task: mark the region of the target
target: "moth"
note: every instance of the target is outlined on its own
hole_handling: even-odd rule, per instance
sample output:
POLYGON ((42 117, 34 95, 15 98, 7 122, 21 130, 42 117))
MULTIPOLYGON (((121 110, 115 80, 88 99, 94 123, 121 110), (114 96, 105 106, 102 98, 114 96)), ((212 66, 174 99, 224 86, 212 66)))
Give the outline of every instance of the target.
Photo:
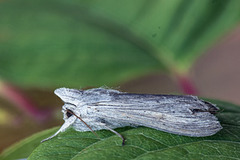
POLYGON ((64 123, 56 133, 41 142, 51 139, 71 126, 78 131, 92 131, 104 129, 110 130, 121 138, 122 138, 124 144, 125 140, 123 136, 114 130, 114 128, 129 126, 144 126, 171 133, 181 135, 195 137, 201 137, 213 135, 223 128, 214 114, 219 110, 215 105, 197 98, 199 97, 188 95, 165 95, 141 94, 127 93, 112 89, 100 88, 96 88, 87 90, 83 90, 64 88, 59 88, 54 91, 55 94, 62 99, 65 104, 62 107, 64 123))

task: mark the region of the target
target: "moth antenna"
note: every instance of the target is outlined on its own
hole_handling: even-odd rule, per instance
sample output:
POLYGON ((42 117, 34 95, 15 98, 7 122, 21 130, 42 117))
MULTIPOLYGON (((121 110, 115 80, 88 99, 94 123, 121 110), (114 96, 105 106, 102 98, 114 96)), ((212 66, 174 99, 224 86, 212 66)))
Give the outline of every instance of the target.
POLYGON ((126 145, 125 144, 125 139, 121 134, 114 130, 105 125, 105 127, 109 130, 114 133, 122 139, 122 146, 126 145))
POLYGON ((86 122, 81 119, 83 118, 81 118, 75 114, 75 113, 68 109, 66 110, 69 114, 70 113, 75 116, 85 124, 91 131, 96 137, 100 139, 100 138, 97 134, 86 122))
POLYGON ((222 113, 224 110, 225 109, 220 109, 218 113, 222 113))

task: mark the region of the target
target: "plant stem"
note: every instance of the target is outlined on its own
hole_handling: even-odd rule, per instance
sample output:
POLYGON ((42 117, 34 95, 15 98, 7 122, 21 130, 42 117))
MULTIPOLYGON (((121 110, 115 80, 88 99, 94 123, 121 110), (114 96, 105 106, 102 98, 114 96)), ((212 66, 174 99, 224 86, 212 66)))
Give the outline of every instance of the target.
POLYGON ((35 121, 40 122, 41 122, 47 118, 51 113, 52 112, 46 111, 42 111, 38 109, 36 105, 34 105, 30 99, 25 96, 23 92, 16 87, 8 83, 0 81, 0 95, 12 103, 19 109, 21 110, 26 114, 34 119, 35 121))
POLYGON ((181 89, 181 90, 184 94, 197 95, 198 92, 196 87, 188 75, 189 74, 181 74, 177 75, 178 86, 179 85, 181 89))

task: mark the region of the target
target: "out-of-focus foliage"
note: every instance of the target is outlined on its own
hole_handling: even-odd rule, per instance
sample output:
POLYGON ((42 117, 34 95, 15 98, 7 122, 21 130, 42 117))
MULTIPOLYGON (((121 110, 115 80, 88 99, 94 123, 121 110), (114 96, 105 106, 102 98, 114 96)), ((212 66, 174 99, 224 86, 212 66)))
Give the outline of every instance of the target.
POLYGON ((0 2, 0 74, 1 78, 21 85, 30 86, 73 86, 77 87, 81 86, 110 85, 130 78, 138 75, 157 70, 161 70, 179 72, 186 72, 191 66, 196 58, 208 47, 224 34, 238 24, 240 17, 240 0, 234 0, 160 0, 116 1, 108 0, 100 1, 94 0, 90 1, 62 0, 36 0, 32 1, 28 0, 7 0, 0 2))

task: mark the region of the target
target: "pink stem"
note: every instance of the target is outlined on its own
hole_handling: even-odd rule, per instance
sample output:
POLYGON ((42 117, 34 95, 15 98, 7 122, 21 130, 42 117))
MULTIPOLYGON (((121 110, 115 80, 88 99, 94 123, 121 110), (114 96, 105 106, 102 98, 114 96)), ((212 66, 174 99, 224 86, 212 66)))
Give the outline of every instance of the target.
POLYGON ((25 113, 31 117, 35 120, 39 122, 43 121, 44 120, 48 117, 50 113, 46 111, 42 111, 40 110, 22 93, 23 92, 19 90, 15 87, 7 83, 2 83, 1 86, 0 95, 1 95, 8 100, 13 103, 17 107, 25 113))
POLYGON ((198 92, 195 86, 192 82, 190 78, 188 76, 184 75, 179 75, 178 77, 177 75, 178 82, 181 89, 183 93, 193 95, 197 95, 198 92))

